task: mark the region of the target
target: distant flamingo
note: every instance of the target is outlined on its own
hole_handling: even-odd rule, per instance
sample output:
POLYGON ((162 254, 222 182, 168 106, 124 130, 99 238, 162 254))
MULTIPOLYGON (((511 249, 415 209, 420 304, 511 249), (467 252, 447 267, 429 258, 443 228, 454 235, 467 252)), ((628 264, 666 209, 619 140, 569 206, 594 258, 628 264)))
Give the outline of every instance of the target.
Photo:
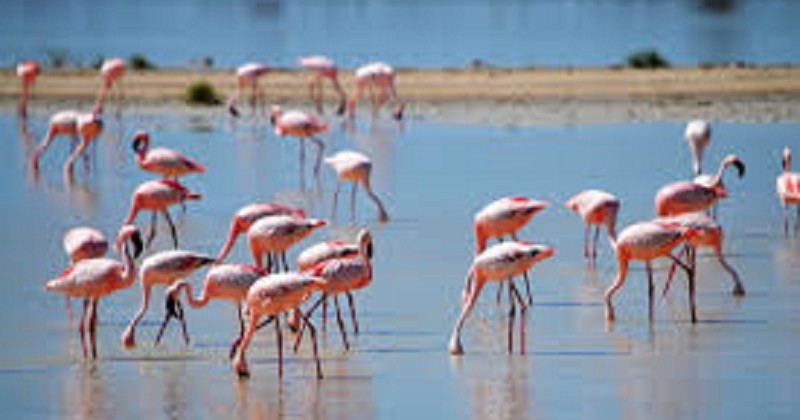
POLYGON ((393 100, 396 104, 396 108, 392 115, 394 119, 399 120, 403 119, 404 107, 404 102, 398 97, 395 86, 395 73, 393 68, 387 64, 382 62, 373 62, 358 68, 355 72, 355 81, 354 89, 349 98, 347 103, 348 115, 351 119, 355 117, 356 102, 362 97, 366 90, 369 90, 372 107, 373 115, 377 114, 379 108, 389 100, 393 100))
POLYGON ((235 117, 239 117, 240 113, 236 107, 245 89, 250 89, 250 105, 254 112, 257 110, 258 106, 264 106, 264 96, 258 85, 259 78, 273 69, 264 64, 255 62, 251 62, 240 66, 236 70, 236 87, 234 92, 227 102, 227 108, 231 115, 235 117))
POLYGON ((159 179, 144 182, 137 187, 132 196, 130 209, 126 218, 122 224, 129 224, 133 222, 140 211, 144 210, 148 210, 152 212, 150 232, 145 245, 148 247, 154 238, 156 233, 156 225, 157 213, 160 212, 164 217, 169 225, 171 231, 174 247, 178 247, 177 231, 168 210, 169 206, 182 203, 188 200, 200 200, 203 196, 192 192, 187 188, 175 180, 159 179))
POLYGON ((315 102, 318 113, 323 114, 323 79, 329 79, 339 98, 339 104, 337 108, 336 115, 343 115, 346 108, 347 98, 345 93, 339 82, 338 75, 338 70, 335 64, 330 58, 323 56, 307 56, 298 59, 298 64, 302 67, 312 72, 313 76, 309 84, 309 95, 311 100, 315 102))
MULTIPOLYGON (((280 323, 278 315, 299 308, 302 303, 306 301, 312 292, 323 289, 326 284, 325 280, 296 272, 288 272, 277 274, 271 274, 256 281, 248 291, 245 303, 245 311, 247 319, 247 328, 241 342, 237 347, 233 362, 233 368, 239 377, 249 377, 249 371, 245 356, 246 351, 256 330, 265 324, 257 322, 263 317, 268 316, 267 322, 275 321, 276 343, 278 351, 278 372, 279 378, 283 378, 283 347, 280 323)), ((308 316, 301 313, 303 324, 309 329, 313 346, 313 355, 315 360, 318 379, 322 379, 323 375, 319 358, 316 331, 308 316)))
POLYGON ((42 142, 34 151, 31 158, 31 165, 35 173, 39 171, 39 158, 57 136, 65 135, 74 138, 80 136, 81 140, 77 147, 76 146, 66 161, 63 170, 65 175, 71 174, 74 162, 86 149, 92 141, 101 134, 103 127, 103 121, 95 114, 84 114, 69 110, 59 112, 53 115, 50 120, 48 130, 42 142))
POLYGON ((325 148, 325 144, 317 135, 328 130, 328 125, 321 121, 315 116, 309 113, 298 110, 291 110, 283 112, 279 106, 273 105, 271 112, 271 122, 274 127, 274 131, 277 136, 284 137, 288 136, 296 138, 300 140, 300 167, 302 172, 305 160, 305 139, 311 140, 317 147, 318 153, 314 168, 314 176, 318 177, 322 158, 325 148))
MULTIPOLYGON (((135 330, 149 306, 151 290, 154 285, 163 285, 168 286, 189 276, 197 270, 214 262, 214 258, 199 253, 183 250, 167 250, 149 256, 145 259, 139 271, 141 282, 142 303, 139 309, 132 319, 122 335, 122 343, 125 349, 135 348, 135 330)), ((185 341, 188 345, 189 340, 182 308, 180 301, 175 302, 168 295, 168 315, 162 324, 157 336, 158 342, 170 318, 175 317, 181 321, 185 341)))
POLYGON ((776 191, 783 209, 785 237, 789 237, 789 219, 788 208, 791 204, 797 207, 797 217, 795 223, 795 232, 800 231, 800 174, 791 172, 791 150, 786 146, 783 151, 782 168, 784 172, 776 178, 776 191))
MULTIPOLYGON (((192 308, 198 309, 204 307, 212 300, 228 300, 237 305, 237 316, 240 328, 237 340, 240 340, 244 332, 244 324, 241 305, 247 295, 247 291, 257 279, 268 274, 265 270, 243 264, 223 264, 211 267, 205 277, 200 295, 196 297, 193 296, 192 284, 185 280, 179 280, 168 287, 165 293, 168 302, 168 306, 175 306, 174 303, 180 302, 180 292, 184 289, 186 298, 192 308)), ((171 315, 169 311, 165 316, 164 325, 171 315)), ((233 346, 230 353, 233 358, 233 346)), ((172 311, 174 316, 177 311, 172 311)))
POLYGON ((579 215, 583 220, 585 224, 584 247, 584 258, 590 261, 596 261, 597 255, 597 245, 600 228, 605 227, 609 238, 612 242, 616 235, 615 230, 617 218, 620 206, 620 202, 618 198, 607 192, 599 190, 592 189, 585 190, 575 195, 568 200, 565 205, 566 207, 579 215), (590 232, 592 225, 595 225, 595 230, 592 248, 590 252, 589 244, 590 232))
POLYGON ((34 61, 27 61, 18 64, 16 70, 17 76, 21 81, 21 92, 18 104, 18 116, 24 120, 27 118, 27 107, 31 91, 35 83, 37 77, 40 73, 40 66, 34 61))
POLYGON ((135 133, 132 147, 136 154, 136 160, 140 168, 146 171, 160 175, 163 177, 175 179, 182 176, 194 173, 203 173, 206 169, 199 163, 174 150, 162 147, 150 149, 150 134, 143 130, 140 130, 135 133))
POLYGON ((103 81, 97 96, 97 100, 93 109, 93 113, 98 114, 102 113, 105 99, 109 92, 116 86, 118 97, 120 100, 120 104, 123 98, 123 94, 119 82, 125 74, 126 66, 125 61, 120 58, 114 58, 103 61, 100 71, 103 81))
POLYGON ((449 343, 449 352, 454 355, 459 355, 464 353, 460 338, 461 330, 477 299, 484 285, 489 281, 500 282, 509 281, 509 307, 508 352, 511 353, 513 348, 513 325, 516 311, 515 300, 521 306, 520 329, 520 353, 525 354, 525 322, 524 318, 527 306, 513 283, 512 278, 527 272, 533 266, 539 262, 553 256, 555 252, 552 248, 542 245, 523 242, 509 241, 490 246, 480 254, 475 257, 467 275, 461 301, 462 305, 462 311, 454 327, 449 343))
POLYGON ((720 199, 727 197, 727 192, 722 182, 723 173, 727 167, 732 165, 737 169, 740 179, 745 173, 745 164, 734 155, 728 155, 721 163, 717 173, 709 185, 704 185, 690 181, 682 181, 669 184, 661 188, 658 192, 655 199, 656 211, 659 216, 669 216, 706 210, 713 205, 720 199))
POLYGON ((333 213, 332 218, 335 218, 337 206, 337 201, 342 182, 348 182, 352 183, 350 208, 351 212, 351 221, 355 220, 355 197, 358 185, 362 185, 368 196, 376 205, 378 212, 378 221, 382 223, 388 222, 389 218, 383 204, 374 192, 372 191, 370 178, 372 167, 372 162, 369 157, 359 152, 347 150, 348 151, 341 151, 331 156, 325 158, 325 163, 328 165, 336 172, 338 181, 337 186, 333 198, 333 213))
POLYGON ((303 219, 285 215, 277 215, 262 218, 256 221, 250 228, 247 234, 252 256, 257 267, 265 267, 268 272, 273 272, 273 263, 275 269, 280 271, 280 264, 282 261, 285 270, 289 269, 285 254, 290 247, 304 239, 320 227, 326 226, 327 221, 319 219, 303 219), (268 263, 264 266, 263 258, 266 254, 268 263))
POLYGON ((140 253, 142 247, 141 240, 135 226, 129 225, 121 229, 116 242, 116 250, 123 258, 122 264, 113 259, 99 257, 80 260, 73 264, 57 277, 46 284, 46 290, 62 293, 67 297, 84 299, 83 310, 79 327, 83 356, 87 359, 90 351, 92 359, 97 357, 96 331, 97 325, 97 305, 100 299, 118 290, 126 289, 134 283, 136 276, 134 261, 140 253), (89 352, 87 350, 86 329, 88 329, 88 336, 89 352), (128 240, 133 244, 133 251, 129 249, 128 240))
POLYGON ((691 238, 696 232, 678 224, 659 221, 646 221, 633 224, 625 228, 615 240, 614 244, 618 265, 618 272, 615 280, 605 293, 606 319, 614 322, 615 316, 612 301, 613 297, 624 284, 626 280, 630 260, 637 260, 645 262, 648 279, 648 312, 651 320, 653 313, 653 301, 654 285, 652 275, 651 261, 660 257, 670 258, 688 272, 689 281, 689 293, 690 309, 692 322, 696 322, 695 295, 695 285, 694 270, 670 254, 673 249, 691 238))
POLYGON ((702 160, 704 151, 710 143, 711 129, 709 122, 702 120, 692 120, 686 126, 684 136, 690 148, 692 159, 693 176, 699 176, 702 172, 702 160))
POLYGON ((246 233, 255 222, 260 219, 265 217, 279 215, 287 215, 302 219, 306 218, 305 212, 301 209, 290 208, 279 204, 271 203, 254 203, 243 206, 235 213, 231 221, 228 236, 216 259, 216 263, 220 263, 226 258, 239 235, 246 233))

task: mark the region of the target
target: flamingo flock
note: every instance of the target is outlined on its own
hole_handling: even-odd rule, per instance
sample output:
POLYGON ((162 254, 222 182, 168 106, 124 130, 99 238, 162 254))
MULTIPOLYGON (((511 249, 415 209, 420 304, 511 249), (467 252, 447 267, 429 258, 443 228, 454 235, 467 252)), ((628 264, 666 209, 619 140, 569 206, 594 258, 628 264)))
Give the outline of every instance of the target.
MULTIPOLYGON (((143 182, 132 192, 129 210, 113 243, 119 260, 105 257, 109 245, 103 234, 88 225, 71 229, 62 240, 70 262, 65 270, 47 282, 44 289, 83 301, 79 331, 84 359, 97 359, 97 307, 100 299, 133 286, 138 279, 142 301, 121 336, 123 349, 136 348, 136 332, 152 301, 154 286, 164 286, 165 315, 154 342, 159 343, 172 317, 180 321, 185 342, 190 343, 182 302, 201 310, 213 300, 231 301, 236 308, 239 329, 230 346, 232 369, 239 378, 251 375, 246 354, 256 332, 271 322, 275 328, 279 377, 283 377, 283 316, 296 335, 293 347, 296 352, 307 329, 310 336, 317 378, 323 378, 314 314, 321 305, 323 330, 327 319, 327 302, 332 299, 344 351, 352 350, 338 297, 344 295, 349 303, 353 334, 360 333, 353 293, 371 285, 377 268, 373 266, 373 234, 367 229, 360 229, 354 241, 335 240, 319 242, 300 252, 293 269, 285 254, 324 227, 335 222, 341 183, 351 183, 350 224, 356 222, 356 196, 359 185, 376 207, 378 223, 388 223, 388 211, 371 186, 372 160, 359 150, 341 150, 326 157, 324 136, 330 124, 313 113, 300 110, 285 111, 276 104, 268 114, 276 136, 298 138, 302 171, 306 139, 318 148, 314 174, 318 178, 322 162, 334 170, 337 181, 330 220, 308 217, 305 210, 276 203, 255 202, 241 207, 232 217, 228 234, 216 256, 179 248, 178 229, 169 211, 172 207, 204 198, 179 180, 190 175, 206 176, 206 165, 166 147, 151 148, 151 135, 142 129, 135 132, 132 143, 133 159, 140 169, 157 177, 143 182), (160 214, 169 226, 173 249, 152 251, 135 269, 141 252, 152 246, 160 214), (240 235, 245 235, 253 262, 225 262, 240 235), (143 242, 136 224, 139 212, 151 211, 150 231, 143 242), (194 286, 190 277, 207 267, 202 286, 194 286), (314 293, 320 295, 313 303, 307 304, 314 293)), ((722 177, 730 166, 742 177, 746 165, 735 155, 726 156, 713 176, 701 173, 704 150, 711 144, 711 124, 700 119, 687 124, 685 135, 691 154, 692 179, 671 183, 656 191, 654 218, 629 224, 617 234, 617 221, 623 202, 612 193, 593 188, 580 191, 565 201, 564 207, 580 216, 584 225, 583 256, 591 271, 597 263, 599 230, 604 229, 616 259, 617 273, 603 295, 606 322, 617 320, 613 300, 627 281, 631 261, 643 261, 648 281, 648 314, 652 321, 655 289, 652 261, 661 258, 673 261, 662 293, 666 294, 678 266, 687 274, 690 320, 698 321, 695 297, 697 248, 709 248, 733 281, 733 296, 743 296, 746 290, 738 273, 723 255, 724 228, 706 212, 729 194, 722 177)), ((463 355, 462 332, 486 283, 498 284, 498 305, 505 286, 508 292, 507 352, 514 352, 515 321, 519 311, 519 353, 526 354, 526 315, 534 300, 528 271, 556 255, 555 247, 520 237, 536 215, 550 207, 549 203, 520 195, 501 197, 484 205, 473 217, 474 253, 459 300, 460 310, 449 339, 448 350, 452 355, 463 355), (523 294, 514 279, 523 276, 527 293, 523 294)), ((396 92, 394 69, 379 61, 357 68, 353 91, 349 96, 339 82, 337 65, 325 56, 300 57, 297 64, 311 73, 308 96, 320 116, 324 110, 323 80, 331 82, 338 103, 335 114, 353 119, 358 101, 367 95, 374 115, 387 103, 394 103, 392 117, 403 119, 405 104, 396 92)), ((122 99, 120 82, 125 72, 125 61, 113 58, 101 67, 102 82, 92 112, 62 111, 52 115, 47 134, 30 158, 30 166, 38 172, 40 157, 57 137, 68 136, 76 143, 62 170, 71 174, 73 163, 102 132, 103 104, 114 89, 122 99)), ((253 61, 236 69, 236 87, 225 108, 235 117, 241 116, 238 106, 245 94, 254 114, 264 110, 265 97, 258 80, 273 68, 253 61)), ((788 207, 795 204, 800 217, 800 175, 791 171, 791 151, 784 149, 781 175, 777 177, 776 190, 783 208, 785 236, 790 235, 788 207)), ((16 70, 23 84, 17 114, 25 120, 32 87, 41 70, 34 62, 24 62, 16 70)))

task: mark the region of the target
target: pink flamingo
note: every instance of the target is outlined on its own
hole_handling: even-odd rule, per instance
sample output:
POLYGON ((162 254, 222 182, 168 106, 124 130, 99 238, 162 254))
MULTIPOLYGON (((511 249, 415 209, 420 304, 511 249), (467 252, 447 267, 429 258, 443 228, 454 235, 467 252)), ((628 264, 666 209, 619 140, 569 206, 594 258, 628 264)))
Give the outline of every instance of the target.
POLYGON ((736 168, 740 179, 745 173, 745 164, 734 155, 728 155, 721 163, 717 173, 708 186, 692 181, 682 181, 669 184, 661 188, 658 192, 655 199, 656 211, 659 216, 669 216, 706 210, 713 205, 720 199, 727 197, 727 191, 722 182, 722 177, 726 168, 732 165, 736 168))
POLYGON ((302 67, 312 72, 313 76, 309 84, 309 95, 311 100, 315 102, 318 113, 323 114, 323 79, 329 79, 339 98, 339 104, 335 115, 343 115, 345 111, 347 99, 346 94, 339 81, 338 76, 338 70, 335 64, 330 58, 323 56, 307 56, 298 59, 298 64, 302 67))
POLYGON ((258 220, 265 217, 279 215, 287 215, 302 219, 306 218, 305 212, 301 209, 290 208, 279 204, 271 203, 253 203, 244 206, 237 211, 232 218, 230 225, 228 236, 224 244, 217 257, 216 263, 221 263, 229 253, 238 237, 242 234, 247 232, 253 224, 258 220))
POLYGON ((620 206, 620 202, 618 198, 608 192, 592 189, 588 189, 581 192, 570 198, 565 204, 567 208, 576 213, 582 218, 585 224, 584 247, 584 257, 590 261, 596 261, 597 255, 597 246, 599 233, 601 227, 605 227, 610 240, 616 236, 615 230, 617 218, 620 206), (590 253, 589 243, 590 231, 593 224, 595 228, 593 243, 590 253))
POLYGON ((369 157, 359 152, 347 150, 348 151, 341 151, 331 156, 325 158, 325 163, 328 165, 336 172, 338 181, 337 186, 333 198, 333 213, 332 218, 335 218, 337 206, 337 201, 341 186, 341 182, 348 182, 352 183, 350 208, 351 212, 351 221, 355 220, 355 196, 359 183, 364 189, 369 198, 375 203, 378 211, 378 221, 382 223, 388 222, 389 218, 383 204, 371 188, 370 178, 372 167, 372 163, 369 157))
POLYGON ((319 120, 316 116, 306 112, 298 110, 291 110, 283 112, 279 106, 273 105, 271 112, 271 123, 274 127, 275 134, 280 137, 297 137, 300 141, 300 162, 301 174, 305 160, 305 139, 311 140, 317 147, 318 153, 314 168, 314 175, 318 178, 323 152, 324 154, 325 144, 317 135, 328 130, 328 125, 319 120))
POLYGON ((273 262, 276 269, 280 271, 280 262, 282 262, 285 270, 289 269, 285 254, 290 247, 304 239, 317 229, 327 225, 326 220, 316 219, 305 219, 284 215, 277 215, 259 219, 248 230, 248 239, 252 255, 256 266, 262 268, 264 267, 263 256, 267 254, 267 261, 266 268, 268 272, 273 272, 273 262))
MULTIPOLYGON (((65 234, 63 238, 63 247, 69 259, 71 266, 84 259, 99 258, 104 256, 108 249, 108 242, 102 233, 95 229, 90 227, 81 226, 69 229, 65 234)), ((66 306, 68 313, 71 319, 71 308, 68 295, 66 298, 66 306)))
POLYGON ((18 64, 16 69, 17 77, 20 78, 22 86, 21 93, 18 104, 18 116, 24 120, 27 118, 27 106, 31 91, 35 83, 37 77, 40 73, 40 66, 34 61, 27 61, 18 64))
POLYGON ((776 191, 783 209, 785 237, 789 237, 789 220, 788 207, 791 205, 797 206, 797 212, 798 216, 795 223, 795 230, 800 232, 800 174, 791 172, 791 150, 786 146, 783 151, 782 166, 783 173, 776 178, 776 191))
POLYGON ((145 130, 140 130, 135 133, 132 147, 136 155, 136 160, 140 168, 146 171, 161 175, 162 177, 176 179, 182 176, 194 173, 203 173, 206 169, 199 163, 174 150, 162 147, 150 149, 150 136, 145 130))
POLYGON ((113 259, 99 257, 80 260, 71 265, 56 278, 47 282, 46 290, 62 293, 67 297, 84 299, 83 310, 79 327, 83 357, 88 358, 86 332, 88 328, 88 343, 92 359, 97 357, 96 331, 97 325, 97 306, 100 299, 118 290, 126 289, 132 285, 136 277, 134 261, 140 253, 142 248, 141 240, 135 226, 129 225, 122 228, 117 238, 116 245, 116 250, 123 258, 123 264, 113 259), (130 250, 128 240, 134 247, 130 250))
POLYGON ((106 97, 112 88, 117 87, 118 98, 122 101, 123 95, 119 81, 121 80, 125 73, 126 67, 125 61, 120 58, 112 58, 104 61, 100 69, 101 76, 103 80, 101 87, 98 93, 96 102, 92 112, 98 114, 102 113, 103 105, 106 97))
POLYGON ((460 337, 463 326, 485 284, 489 281, 502 282, 509 281, 509 307, 508 352, 512 353, 513 343, 513 324, 516 310, 515 301, 521 306, 520 329, 520 353, 525 354, 525 326, 524 317, 527 307, 513 283, 512 278, 526 272, 539 262, 553 256, 555 252, 552 248, 543 245, 514 241, 510 241, 497 244, 491 246, 475 257, 467 275, 461 301, 462 305, 462 311, 456 323, 449 342, 449 352, 454 355, 459 355, 464 353, 460 337))
POLYGON ((704 151, 710 143, 711 129, 709 122, 700 119, 691 121, 686 125, 684 136, 690 148, 692 159, 693 176, 699 176, 702 172, 702 159, 704 151))
POLYGON ((236 88, 234 94, 227 100, 227 108, 232 116, 238 117, 240 114, 236 107, 236 105, 240 99, 245 89, 250 89, 250 105, 254 112, 256 111, 258 106, 264 106, 264 101, 263 92, 259 89, 258 82, 259 78, 265 74, 269 73, 272 69, 263 63, 252 62, 239 66, 236 70, 236 88))
POLYGON ((397 96, 395 85, 395 73, 393 68, 386 63, 378 62, 373 62, 358 68, 355 72, 355 80, 354 91, 348 99, 347 107, 348 109, 348 117, 352 119, 355 115, 356 102, 360 99, 367 89, 369 89, 373 115, 377 114, 380 107, 390 99, 396 103, 396 107, 393 113, 393 118, 399 121, 403 118, 404 104, 402 100, 397 96))
POLYGON ((81 141, 66 160, 63 171, 66 176, 71 175, 74 162, 86 149, 91 141, 98 137, 101 133, 103 128, 103 122, 96 114, 83 114, 72 111, 62 111, 53 115, 50 120, 48 130, 42 142, 34 151, 31 158, 31 165, 35 173, 39 171, 39 160, 41 156, 57 136, 64 135, 75 138, 80 136, 81 141))
MULTIPOLYGON (((132 319, 122 335, 122 343, 125 349, 135 348, 135 330, 149 306, 151 290, 154 285, 163 285, 168 286, 191 275, 197 270, 214 262, 214 258, 199 253, 183 250, 167 250, 148 256, 144 261, 139 271, 141 282, 142 301, 139 309, 132 319)), ((181 322, 185 342, 188 344, 189 340, 181 303, 168 296, 167 309, 167 316, 164 320, 157 335, 156 342, 158 342, 170 318, 175 317, 181 322)))
POLYGON ((637 260, 645 262, 648 279, 648 300, 649 316, 652 321, 653 309, 653 298, 654 288, 651 261, 657 258, 666 257, 671 259, 687 272, 689 279, 689 297, 692 322, 696 322, 694 270, 672 255, 671 251, 677 246, 691 238, 697 232, 678 224, 655 220, 636 223, 625 228, 614 241, 614 248, 616 253, 618 265, 618 272, 615 280, 605 293, 606 320, 614 322, 615 316, 612 301, 613 297, 624 284, 626 280, 630 260, 637 260))
MULTIPOLYGON (((274 320, 278 353, 278 372, 279 378, 283 378, 283 365, 282 336, 278 314, 298 309, 302 303, 306 301, 312 292, 323 289, 326 284, 325 280, 297 272, 285 272, 287 273, 271 274, 261 278, 254 283, 248 291, 245 303, 245 311, 247 319, 247 328, 239 346, 237 346, 233 362, 233 368, 239 377, 249 377, 249 371, 246 360, 246 351, 256 330, 274 320), (269 318, 259 325, 259 320, 265 316, 269 318)), ((308 316, 301 313, 302 322, 309 329, 313 346, 313 354, 316 365, 316 369, 318 380, 323 378, 318 350, 316 331, 308 316)))
POLYGON ((148 210, 152 212, 150 231, 146 244, 147 248, 154 238, 156 233, 156 225, 157 213, 161 213, 167 221, 171 231, 174 247, 178 248, 178 241, 176 228, 168 211, 169 207, 176 204, 181 204, 185 201, 190 200, 200 200, 203 196, 193 192, 175 180, 159 179, 144 182, 137 187, 132 196, 130 209, 126 218, 123 224, 129 224, 133 222, 140 211, 144 210, 148 210))

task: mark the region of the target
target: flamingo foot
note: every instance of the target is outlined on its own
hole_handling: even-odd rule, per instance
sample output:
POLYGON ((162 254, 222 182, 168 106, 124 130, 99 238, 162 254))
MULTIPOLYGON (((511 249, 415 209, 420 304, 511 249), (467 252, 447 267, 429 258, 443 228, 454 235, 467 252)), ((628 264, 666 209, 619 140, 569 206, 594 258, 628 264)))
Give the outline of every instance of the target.
POLYGON ((450 341, 449 346, 449 353, 452 355, 463 355, 464 353, 463 347, 461 343, 460 338, 457 336, 453 336, 450 341))

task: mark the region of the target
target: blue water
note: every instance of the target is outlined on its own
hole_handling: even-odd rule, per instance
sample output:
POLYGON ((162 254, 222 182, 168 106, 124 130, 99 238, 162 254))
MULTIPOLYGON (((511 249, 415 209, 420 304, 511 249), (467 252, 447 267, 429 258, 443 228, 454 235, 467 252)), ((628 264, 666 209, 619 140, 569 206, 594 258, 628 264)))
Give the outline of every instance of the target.
POLYGON ((260 60, 276 66, 294 67, 296 56, 326 53, 344 67, 351 68, 378 58, 400 67, 464 67, 476 59, 497 66, 606 66, 622 63, 629 54, 640 49, 656 49, 668 60, 678 66, 740 62, 759 64, 800 63, 799 30, 800 3, 792 0, 678 0, 670 1, 616 0, 601 1, 587 0, 436 0, 428 1, 366 0, 300 1, 270 0, 239 0, 224 2, 211 0, 145 1, 110 0, 101 2, 85 0, 8 0, 0 3, 0 64, 8 66, 22 59, 45 60, 52 55, 64 56, 70 61, 86 65, 98 57, 127 56, 140 52, 162 67, 186 66, 204 57, 212 57, 216 66, 230 68, 249 60, 260 60))

